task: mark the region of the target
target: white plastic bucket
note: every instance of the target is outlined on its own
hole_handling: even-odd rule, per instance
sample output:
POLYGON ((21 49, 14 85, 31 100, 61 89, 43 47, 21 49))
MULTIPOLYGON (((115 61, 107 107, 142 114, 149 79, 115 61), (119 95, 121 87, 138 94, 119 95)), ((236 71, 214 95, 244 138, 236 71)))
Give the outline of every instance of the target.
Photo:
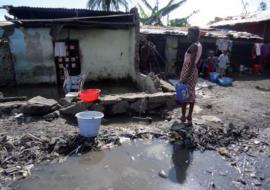
POLYGON ((86 137, 96 137, 98 134, 101 122, 101 120, 104 116, 104 114, 100 112, 94 111, 87 111, 83 112, 80 112, 76 114, 80 131, 80 135, 86 137))

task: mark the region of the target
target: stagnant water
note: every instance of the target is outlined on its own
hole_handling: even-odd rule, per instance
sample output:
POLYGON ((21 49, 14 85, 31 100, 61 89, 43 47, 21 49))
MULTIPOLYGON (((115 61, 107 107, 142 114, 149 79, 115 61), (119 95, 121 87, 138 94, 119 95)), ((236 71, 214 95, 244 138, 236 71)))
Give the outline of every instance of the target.
POLYGON ((182 149, 176 145, 172 145, 163 141, 145 142, 137 141, 128 145, 124 145, 114 149, 105 151, 88 153, 79 157, 72 157, 62 164, 52 164, 35 167, 30 178, 12 185, 15 189, 26 190, 95 190, 168 190, 190 189, 194 190, 199 189, 207 189, 213 180, 217 189, 236 189, 231 182, 239 176, 237 171, 226 163, 217 153, 209 151, 202 153, 198 151, 190 151, 182 149), (168 174, 168 178, 161 178, 159 175, 160 170, 164 170, 168 174), (227 174, 226 176, 220 175, 219 172, 227 174), (209 171, 213 171, 212 175, 209 171))

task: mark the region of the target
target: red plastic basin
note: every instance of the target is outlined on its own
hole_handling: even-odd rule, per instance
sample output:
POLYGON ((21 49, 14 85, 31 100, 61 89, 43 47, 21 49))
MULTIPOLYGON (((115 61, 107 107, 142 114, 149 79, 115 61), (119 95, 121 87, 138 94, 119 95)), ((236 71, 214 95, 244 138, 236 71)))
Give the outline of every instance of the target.
POLYGON ((262 68, 261 69, 261 65, 257 64, 254 64, 252 70, 253 74, 256 75, 260 72, 261 72, 262 68))
POLYGON ((98 99, 100 95, 100 89, 85 89, 87 90, 83 90, 79 91, 79 96, 82 101, 87 102, 92 102, 98 99))

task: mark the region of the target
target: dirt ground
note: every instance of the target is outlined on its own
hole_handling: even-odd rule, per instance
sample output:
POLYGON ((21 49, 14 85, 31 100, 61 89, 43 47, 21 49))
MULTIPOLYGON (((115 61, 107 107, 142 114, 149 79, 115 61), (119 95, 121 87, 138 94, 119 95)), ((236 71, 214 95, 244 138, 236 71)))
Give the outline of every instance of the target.
MULTIPOLYGON (((257 131, 259 136, 255 139, 259 139, 263 144, 260 150, 261 153, 266 154, 268 158, 270 155, 269 147, 270 141, 270 100, 270 79, 265 79, 251 78, 247 79, 243 78, 235 81, 231 87, 225 87, 215 86, 211 88, 200 90, 197 100, 197 104, 194 115, 194 124, 203 124, 214 127, 219 126, 225 126, 231 124, 238 126, 248 126, 253 130, 257 131)), ((59 118, 49 122, 41 119, 29 118, 27 122, 19 124, 13 116, 8 117, 2 117, 0 120, 0 135, 15 138, 15 141, 22 137, 25 139, 33 139, 50 147, 54 138, 69 136, 73 137, 78 133, 78 129, 75 123, 68 122, 63 118, 59 118)), ((138 130, 151 131, 150 135, 157 137, 164 137, 164 134, 168 133, 169 128, 170 119, 176 119, 180 117, 180 110, 176 109, 169 112, 168 118, 159 118, 150 124, 146 122, 136 122, 129 118, 125 117, 117 118, 105 118, 102 127, 105 132, 102 133, 101 140, 102 144, 98 147, 106 146, 119 134, 123 133, 127 134, 128 129, 130 134, 135 132, 138 136, 138 130), (152 132, 157 129, 158 132, 152 132), (109 141, 107 136, 110 136, 109 141)), ((3 177, 6 169, 2 168, 3 160, 1 160, 1 165, 0 170, 2 178, 0 182, 2 185, 11 183, 21 178, 11 177, 7 179, 3 177)), ((34 158, 32 158, 34 164, 49 161, 59 160, 58 156, 44 157, 37 158, 33 152, 34 158)), ((44 151, 49 154, 56 154, 47 150, 39 148, 40 152, 44 151)), ((38 142, 27 146, 39 147, 38 142)), ((220 154, 228 154, 226 149, 220 154)), ((139 134, 141 137, 144 132, 139 134)), ((23 177, 27 177, 26 173, 23 177)), ((2 144, 0 149, 3 149, 2 144)), ((55 149, 55 146, 50 149, 55 149)), ((28 165, 32 163, 29 161, 28 165)), ((4 166, 8 167, 9 165, 4 166)))
POLYGON ((203 115, 204 112, 213 114, 219 117, 224 121, 236 123, 243 123, 250 126, 260 129, 264 129, 270 126, 270 100, 269 102, 270 94, 270 79, 262 79, 254 78, 246 79, 242 78, 234 82, 232 87, 223 87, 217 86, 212 89, 204 91, 206 96, 199 98, 198 103, 203 109, 203 115), (210 109, 206 109, 207 105, 211 105, 213 107, 210 109))

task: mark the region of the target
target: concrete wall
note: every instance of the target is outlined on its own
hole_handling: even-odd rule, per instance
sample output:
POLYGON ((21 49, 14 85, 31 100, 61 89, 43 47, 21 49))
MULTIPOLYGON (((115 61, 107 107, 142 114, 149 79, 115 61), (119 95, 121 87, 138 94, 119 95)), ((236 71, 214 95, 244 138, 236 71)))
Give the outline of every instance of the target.
MULTIPOLYGON (((81 59, 81 71, 84 72, 89 71, 90 73, 88 79, 92 80, 105 79, 120 79, 130 76, 135 79, 135 47, 136 41, 135 28, 128 30, 91 29, 70 29, 69 31, 66 29, 62 30, 58 38, 60 40, 70 39, 79 40, 80 53, 81 59)), ((50 28, 16 28, 11 36, 9 36, 10 42, 10 48, 14 58, 17 83, 22 84, 45 83, 56 83, 56 75, 53 51, 53 40, 50 34, 50 28)))
POLYGON ((61 34, 59 40, 66 39, 68 38, 68 33, 70 39, 79 40, 80 53, 81 59, 82 72, 89 72, 88 79, 92 80, 105 79, 118 79, 125 78, 130 76, 133 77, 135 73, 135 65, 134 61, 135 51, 135 37, 133 29, 129 30, 113 30, 103 29, 81 30, 76 30, 72 29, 70 30, 63 30, 61 34))
POLYGON ((9 38, 10 40, 10 49, 14 59, 15 70, 16 74, 16 80, 18 84, 44 83, 56 83, 56 74, 53 53, 53 48, 52 39, 49 34, 51 30, 44 28, 30 29, 26 29, 22 28, 18 29, 16 28, 13 33, 9 38))
MULTIPOLYGON (((8 42, 5 42, 1 41, 0 44, 0 87, 8 85, 12 85, 14 82, 14 75, 13 66, 12 57, 10 53, 9 46, 8 42)), ((1 33, 1 29, 0 31, 1 33)), ((5 38, 4 40, 6 40, 5 38)))

